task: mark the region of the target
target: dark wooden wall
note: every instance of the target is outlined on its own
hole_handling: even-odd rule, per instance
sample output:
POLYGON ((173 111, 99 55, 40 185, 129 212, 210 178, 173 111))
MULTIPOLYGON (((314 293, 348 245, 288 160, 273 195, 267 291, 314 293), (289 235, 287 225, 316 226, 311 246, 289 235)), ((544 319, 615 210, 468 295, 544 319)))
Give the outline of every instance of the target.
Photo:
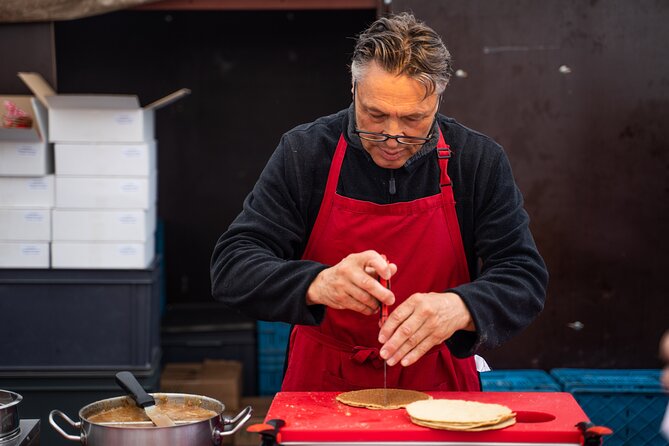
POLYGON ((23 23, 19 24, 1 23, 0 28, 0 94, 16 95, 21 94, 31 94, 17 75, 19 71, 33 71, 41 73, 46 80, 54 86, 56 82, 56 73, 53 32, 53 23, 23 23))
POLYGON ((395 0, 392 5, 394 11, 411 10, 438 31, 453 54, 456 69, 464 70, 468 77, 455 77, 445 94, 441 111, 491 136, 505 146, 530 215, 533 234, 550 270, 549 298, 544 313, 524 334, 500 349, 484 354, 494 367, 657 367, 658 338, 669 325, 669 305, 665 282, 669 261, 669 68, 669 4, 661 1, 512 0, 501 2, 481 0, 452 0, 444 3, 427 0, 395 0))

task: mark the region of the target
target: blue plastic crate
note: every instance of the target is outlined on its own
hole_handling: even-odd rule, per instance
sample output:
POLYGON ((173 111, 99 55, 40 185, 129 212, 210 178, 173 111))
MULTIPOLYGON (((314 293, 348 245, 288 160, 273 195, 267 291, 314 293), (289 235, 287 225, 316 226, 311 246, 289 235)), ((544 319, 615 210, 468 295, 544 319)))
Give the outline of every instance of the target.
POLYGON ((289 338, 291 325, 283 322, 275 322, 257 321, 257 337, 259 358, 264 355, 274 355, 285 354, 289 338))
POLYGON ((259 384, 259 395, 273 395, 280 390, 283 378, 284 363, 285 357, 276 355, 265 355, 260 359, 258 368, 259 384))
POLYGON ((661 384, 660 380, 661 370, 657 369, 587 369, 565 368, 552 369, 550 373, 563 387, 567 392, 571 388, 593 388, 601 387, 614 388, 619 387, 625 389, 645 389, 656 390, 661 388, 661 384))
POLYGON ((530 369, 523 369, 521 370, 499 370, 484 372, 480 374, 483 391, 530 391, 553 392, 559 392, 562 390, 559 384, 546 372, 542 370, 530 369))
POLYGON ((656 392, 641 390, 631 390, 592 388, 576 388, 571 391, 574 397, 594 424, 610 427, 614 432, 612 436, 606 437, 605 446, 624 446, 628 445, 641 446, 665 446, 669 445, 659 432, 661 421, 668 402, 667 396, 660 391, 656 392))
POLYGON ((287 347, 290 333, 291 325, 286 323, 258 321, 257 325, 258 359, 258 389, 259 395, 272 395, 279 391, 282 383, 285 357, 287 347))
POLYGON ((638 446, 668 446, 669 444, 658 431, 669 399, 662 389, 659 379, 660 370, 634 369, 552 369, 551 373, 562 385, 564 390, 570 392, 595 424, 607 426, 613 430, 614 434, 606 438, 604 445, 609 446, 633 445, 638 446))

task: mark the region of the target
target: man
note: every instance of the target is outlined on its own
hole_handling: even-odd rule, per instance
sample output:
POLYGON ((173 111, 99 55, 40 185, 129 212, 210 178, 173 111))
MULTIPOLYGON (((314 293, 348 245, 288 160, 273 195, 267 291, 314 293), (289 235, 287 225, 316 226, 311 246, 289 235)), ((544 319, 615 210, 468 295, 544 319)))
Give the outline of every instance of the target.
POLYGON ((282 391, 335 391, 380 387, 384 382, 382 363, 387 360, 387 387, 423 390, 481 390, 473 356, 479 349, 498 346, 528 325, 543 308, 547 274, 528 227, 528 220, 506 156, 499 144, 438 113, 441 96, 450 78, 451 57, 437 33, 407 13, 377 20, 357 40, 351 65, 353 102, 348 109, 286 132, 244 204, 243 211, 220 238, 213 253, 211 275, 214 298, 253 317, 294 323, 282 391), (379 305, 389 305, 388 320, 379 328, 379 305), (391 285, 385 288, 378 279, 388 279, 391 285))

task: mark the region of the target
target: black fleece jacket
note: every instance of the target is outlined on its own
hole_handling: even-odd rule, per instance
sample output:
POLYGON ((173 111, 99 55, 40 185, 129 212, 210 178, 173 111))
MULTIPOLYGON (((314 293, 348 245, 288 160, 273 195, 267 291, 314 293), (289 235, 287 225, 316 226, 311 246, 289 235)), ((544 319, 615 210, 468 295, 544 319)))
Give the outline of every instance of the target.
MULTIPOLYGON (((212 292, 215 299, 253 318, 307 325, 320 324, 326 308, 318 305, 306 306, 305 295, 310 284, 327 265, 301 259, 320 207, 330 166, 339 137, 343 132, 349 145, 343 164, 337 189, 340 195, 381 204, 408 201, 439 193, 439 168, 436 155, 436 135, 401 168, 393 170, 377 167, 352 130, 353 106, 346 110, 297 127, 284 135, 243 206, 243 210, 217 242, 211 261, 212 292)), ((470 310, 477 332, 458 331, 446 342, 452 353, 459 357, 469 356, 480 350, 498 346, 529 325, 543 308, 548 277, 545 265, 537 250, 528 226, 529 218, 523 207, 522 196, 515 183, 508 160, 502 148, 488 137, 469 129, 450 118, 439 114, 434 126, 439 125, 453 153, 448 165, 448 173, 453 183, 457 214, 472 282, 450 289, 461 297, 470 310)))

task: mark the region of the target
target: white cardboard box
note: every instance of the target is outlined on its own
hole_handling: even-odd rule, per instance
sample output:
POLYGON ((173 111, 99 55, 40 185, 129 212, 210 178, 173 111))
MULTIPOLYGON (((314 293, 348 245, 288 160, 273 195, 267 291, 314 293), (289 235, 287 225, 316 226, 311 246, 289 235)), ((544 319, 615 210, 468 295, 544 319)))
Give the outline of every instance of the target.
POLYGON ((71 95, 57 94, 38 73, 19 73, 19 76, 24 82, 48 109, 49 129, 49 141, 54 142, 135 142, 150 141, 154 139, 154 111, 171 103, 190 93, 189 89, 181 89, 141 108, 136 95, 71 95))
POLYGON ((0 177, 0 207, 46 208, 51 208, 54 204, 54 175, 47 175, 38 177, 0 177))
POLYGON ((56 208, 97 209, 148 209, 154 206, 157 200, 157 172, 154 171, 150 177, 73 177, 57 175, 55 180, 56 198, 56 208))
POLYGON ((142 242, 154 237, 156 225, 156 207, 145 210, 134 209, 126 210, 91 210, 85 209, 79 210, 54 208, 52 217, 53 225, 53 241, 137 241, 142 242))
POLYGON ((28 96, 0 96, 0 108, 4 109, 4 101, 11 101, 32 118, 32 128, 5 128, 0 126, 0 175, 17 176, 42 176, 53 172, 53 153, 51 147, 47 142, 47 127, 46 110, 36 98, 28 96))
POLYGON ((110 269, 143 269, 148 267, 154 258, 154 241, 151 236, 146 242, 52 242, 52 268, 110 269))
POLYGON ((0 241, 0 268, 49 268, 49 242, 30 242, 0 241))
POLYGON ((157 169, 156 148, 156 141, 137 143, 98 144, 90 143, 55 143, 56 175, 108 176, 149 176, 151 172, 157 169))
POLYGON ((23 240, 40 241, 51 241, 51 209, 46 209, 0 208, 0 240, 7 240, 19 241, 23 240))

